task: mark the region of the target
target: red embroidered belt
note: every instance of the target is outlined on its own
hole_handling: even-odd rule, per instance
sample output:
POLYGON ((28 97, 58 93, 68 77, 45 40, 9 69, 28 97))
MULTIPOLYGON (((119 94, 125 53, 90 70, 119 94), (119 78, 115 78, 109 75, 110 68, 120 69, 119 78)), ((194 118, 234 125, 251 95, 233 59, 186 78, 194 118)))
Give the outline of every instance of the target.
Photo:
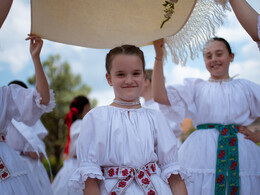
MULTIPOLYGON (((10 173, 6 166, 5 165, 2 159, 1 158, 0 156, 0 178, 1 180, 5 180, 10 177, 10 173)), ((5 136, 2 134, 0 134, 0 142, 5 142, 5 136)))
POLYGON ((151 174, 156 174, 156 163, 152 162, 139 169, 138 168, 122 167, 103 167, 102 170, 103 174, 106 179, 118 179, 118 181, 114 187, 112 189, 109 194, 110 195, 120 195, 124 193, 127 188, 131 183, 134 179, 146 195, 158 195, 152 182, 150 178, 151 174))

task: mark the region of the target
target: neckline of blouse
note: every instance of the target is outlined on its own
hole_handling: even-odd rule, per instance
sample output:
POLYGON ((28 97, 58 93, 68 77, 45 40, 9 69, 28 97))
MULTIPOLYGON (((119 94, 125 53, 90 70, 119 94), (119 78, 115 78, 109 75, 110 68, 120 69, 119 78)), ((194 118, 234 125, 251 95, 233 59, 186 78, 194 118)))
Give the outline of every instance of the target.
POLYGON ((226 79, 214 79, 210 77, 208 80, 210 82, 220 83, 224 82, 228 82, 234 79, 232 78, 230 78, 230 77, 226 79))
POLYGON ((132 111, 142 110, 143 108, 144 107, 136 108, 128 108, 118 107, 111 105, 107 105, 107 106, 112 108, 115 109, 121 110, 132 111))

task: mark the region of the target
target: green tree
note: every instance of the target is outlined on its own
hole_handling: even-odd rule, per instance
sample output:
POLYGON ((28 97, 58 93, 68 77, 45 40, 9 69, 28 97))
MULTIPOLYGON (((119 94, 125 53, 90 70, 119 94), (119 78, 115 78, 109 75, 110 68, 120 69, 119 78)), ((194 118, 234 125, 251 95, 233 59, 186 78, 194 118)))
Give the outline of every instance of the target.
MULTIPOLYGON (((74 75, 71 71, 70 66, 68 62, 62 62, 59 55, 49 56, 46 61, 43 62, 43 68, 47 77, 49 83, 50 89, 52 89, 55 94, 55 99, 56 105, 54 109, 51 113, 47 113, 42 116, 41 120, 44 125, 48 130, 49 133, 44 140, 46 145, 46 150, 50 160, 53 174, 55 176, 59 169, 61 168, 63 160, 63 150, 65 146, 67 134, 67 127, 64 122, 64 118, 66 114, 69 110, 69 105, 73 98, 78 95, 83 95, 88 96, 91 91, 90 87, 82 83, 81 75, 74 75)), ((35 74, 32 78, 28 78, 28 81, 31 85, 35 85, 35 74)), ((94 99, 90 101, 92 107, 95 107, 98 101, 94 99)), ((48 166, 45 167, 48 169, 48 166)))

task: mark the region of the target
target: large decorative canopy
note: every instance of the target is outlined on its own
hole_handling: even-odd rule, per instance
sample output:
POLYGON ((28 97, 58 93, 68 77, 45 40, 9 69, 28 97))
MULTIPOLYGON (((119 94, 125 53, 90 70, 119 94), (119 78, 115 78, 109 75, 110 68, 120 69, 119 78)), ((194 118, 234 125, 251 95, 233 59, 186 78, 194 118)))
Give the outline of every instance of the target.
POLYGON ((165 38, 166 44, 173 57, 175 63, 185 63, 190 52, 191 58, 201 46, 214 32, 215 25, 221 22, 223 10, 224 6, 220 5, 213 0, 170 0, 166 1, 162 0, 31 0, 31 16, 32 20, 31 25, 31 33, 36 34, 45 39, 62 43, 92 48, 112 48, 124 44, 133 44, 139 46, 144 46, 159 38, 165 38), (168 16, 169 20, 161 27, 162 23, 168 16))

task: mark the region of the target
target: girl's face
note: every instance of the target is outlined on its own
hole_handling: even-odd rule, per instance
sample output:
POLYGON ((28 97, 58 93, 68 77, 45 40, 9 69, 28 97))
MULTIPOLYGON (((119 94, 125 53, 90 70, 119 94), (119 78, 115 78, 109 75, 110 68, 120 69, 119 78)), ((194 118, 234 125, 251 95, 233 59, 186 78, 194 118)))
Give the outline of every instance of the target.
POLYGON ((204 50, 204 59, 207 70, 210 72, 211 76, 211 78, 216 79, 225 79, 229 78, 229 66, 230 62, 232 62, 234 58, 234 54, 230 54, 226 46, 223 42, 219 41, 212 41, 211 43, 210 41, 204 50))
POLYGON ((132 102, 138 101, 138 100, 143 89, 145 74, 144 76, 143 65, 141 60, 138 56, 134 55, 130 55, 121 54, 117 55, 116 55, 112 61, 111 66, 110 74, 106 74, 106 77, 108 82, 111 87, 112 85, 114 89, 115 99, 123 101, 127 101, 132 102))

